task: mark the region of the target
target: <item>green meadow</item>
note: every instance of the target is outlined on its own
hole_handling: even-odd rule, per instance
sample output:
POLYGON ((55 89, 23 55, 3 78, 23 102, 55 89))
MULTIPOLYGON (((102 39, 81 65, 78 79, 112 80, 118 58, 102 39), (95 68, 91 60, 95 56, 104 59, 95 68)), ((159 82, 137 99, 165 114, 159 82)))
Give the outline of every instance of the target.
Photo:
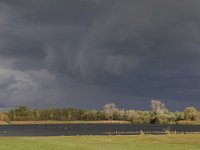
POLYGON ((191 135, 187 135, 149 135, 127 136, 85 136, 53 137, 0 137, 0 150, 200 150, 200 135, 195 134, 191 135))

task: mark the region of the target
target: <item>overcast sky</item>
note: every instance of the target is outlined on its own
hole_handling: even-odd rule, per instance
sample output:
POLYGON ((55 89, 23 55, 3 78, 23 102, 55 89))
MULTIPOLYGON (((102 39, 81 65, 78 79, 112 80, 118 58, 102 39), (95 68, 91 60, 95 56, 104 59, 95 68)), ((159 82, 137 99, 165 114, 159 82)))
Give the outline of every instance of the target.
POLYGON ((113 102, 117 104, 119 108, 146 109, 150 109, 150 99, 158 99, 164 102, 169 110, 181 110, 187 106, 194 106, 200 109, 200 0, 175 0, 171 1, 165 0, 0 0, 0 108, 7 108, 24 105, 34 108, 59 107, 73 107, 94 109, 98 109, 108 102, 113 102))

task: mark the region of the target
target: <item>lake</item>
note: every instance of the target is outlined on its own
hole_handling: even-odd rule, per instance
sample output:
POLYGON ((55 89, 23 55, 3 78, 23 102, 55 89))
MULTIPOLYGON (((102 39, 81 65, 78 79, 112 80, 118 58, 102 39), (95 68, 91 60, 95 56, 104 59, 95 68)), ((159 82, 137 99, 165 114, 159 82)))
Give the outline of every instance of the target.
POLYGON ((39 125, 1 125, 0 128, 0 136, 64 136, 85 135, 133 135, 140 134, 140 131, 143 131, 144 133, 153 134, 165 134, 166 129, 167 130, 172 131, 176 131, 177 133, 200 132, 200 125, 162 125, 142 124, 138 125, 132 124, 50 124, 52 125, 44 124, 39 125))

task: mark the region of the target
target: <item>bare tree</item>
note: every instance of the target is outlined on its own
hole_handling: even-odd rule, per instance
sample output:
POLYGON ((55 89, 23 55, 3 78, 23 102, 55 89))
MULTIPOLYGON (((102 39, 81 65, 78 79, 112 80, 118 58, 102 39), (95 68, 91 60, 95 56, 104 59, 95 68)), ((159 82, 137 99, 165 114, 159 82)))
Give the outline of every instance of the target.
POLYGON ((116 116, 119 110, 118 109, 114 103, 109 103, 105 105, 104 104, 103 111, 105 114, 105 118, 109 120, 115 119, 114 118, 114 116, 116 116))
POLYGON ((161 115, 166 112, 167 112, 169 111, 165 108, 165 104, 158 100, 151 100, 151 105, 152 111, 156 113, 157 114, 161 114, 161 115))

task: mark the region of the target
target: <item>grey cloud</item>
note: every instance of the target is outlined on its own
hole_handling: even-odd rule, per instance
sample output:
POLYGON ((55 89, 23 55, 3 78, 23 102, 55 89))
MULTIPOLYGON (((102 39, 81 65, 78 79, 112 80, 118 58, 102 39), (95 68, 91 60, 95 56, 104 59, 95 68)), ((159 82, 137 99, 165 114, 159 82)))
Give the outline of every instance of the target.
MULTIPOLYGON (((99 19, 94 27, 88 43, 85 49, 87 49, 81 53, 86 53, 81 57, 93 55, 93 57, 86 58, 85 65, 81 64, 81 70, 83 70, 86 65, 85 72, 93 72, 95 69, 101 72, 97 79, 96 83, 103 83, 107 86, 108 82, 112 85, 114 90, 118 89, 121 91, 138 96, 149 95, 146 97, 159 97, 164 98, 186 100, 192 97, 193 101, 197 100, 198 98, 197 90, 195 95, 191 87, 198 89, 198 87, 194 84, 199 82, 199 46, 198 42, 199 32, 199 11, 198 7, 200 4, 198 1, 186 2, 188 1, 176 2, 170 2, 152 1, 148 2, 144 1, 118 1, 112 8, 108 15, 99 19), (109 72, 113 72, 113 76, 107 73, 105 68, 100 65, 105 63, 106 58, 111 57, 116 60, 119 56, 132 58, 132 60, 138 62, 137 67, 132 68, 125 66, 129 70, 128 74, 125 70, 120 70, 124 73, 121 78, 115 76, 116 71, 115 67, 110 64, 111 68, 109 72), (187 86, 189 81, 191 86, 187 86), (101 60, 97 59, 102 56, 101 60), (189 80, 186 82, 183 80, 189 80), (116 84, 117 81, 120 84, 116 84), (94 66, 95 62, 97 65, 94 66)), ((118 60, 115 65, 119 64, 123 65, 122 61, 118 60)), ((120 72, 119 67, 117 72, 120 72)))
POLYGON ((0 89, 4 89, 8 87, 10 84, 15 83, 16 83, 15 76, 14 75, 4 76, 6 75, 1 75, 0 82, 0 89))
POLYGON ((80 106, 80 102, 89 107, 93 106, 97 107, 104 102, 108 102, 112 99, 120 104, 124 106, 123 98, 126 98, 125 102, 131 102, 137 107, 150 106, 146 102, 152 98, 160 98, 166 101, 169 105, 174 101, 176 105, 173 109, 177 108, 181 108, 187 104, 196 104, 199 96, 199 59, 200 55, 199 48, 200 14, 199 10, 200 2, 196 0, 189 1, 185 0, 166 1, 152 0, 111 0, 107 1, 91 0, 61 0, 57 2, 50 0, 35 1, 31 0, 22 0, 15 2, 8 0, 1 0, 0 21, 0 67, 5 67, 13 71, 17 71, 23 74, 27 74, 32 90, 21 95, 15 94, 17 100, 15 104, 22 102, 37 107, 37 99, 43 98, 47 97, 43 105, 59 105, 68 104, 80 106), (81 93, 78 97, 76 92, 81 93), (178 101, 183 104, 178 105, 178 101), (91 97, 94 101, 89 100, 91 97), (191 102, 187 100, 191 98, 191 102))
POLYGON ((32 90, 34 85, 33 85, 31 81, 27 80, 26 80, 25 76, 22 76, 22 74, 18 72, 14 72, 14 71, 1 68, 0 75, 0 96, 1 100, 0 104, 2 108, 3 107, 8 106, 9 100, 10 98, 14 98, 16 96, 14 95, 19 95, 23 93, 23 92, 30 91, 32 90))
POLYGON ((39 24, 43 23, 48 24, 62 24, 75 25, 89 25, 97 12, 98 9, 96 1, 92 0, 58 0, 60 1, 49 0, 48 2, 44 0, 43 1, 37 0, 29 0, 25 1, 21 0, 19 2, 3 1, 3 4, 5 4, 9 7, 11 7, 11 12, 14 14, 15 18, 14 18, 17 23, 19 23, 22 21, 31 23, 32 22, 36 23, 34 24, 39 24))

